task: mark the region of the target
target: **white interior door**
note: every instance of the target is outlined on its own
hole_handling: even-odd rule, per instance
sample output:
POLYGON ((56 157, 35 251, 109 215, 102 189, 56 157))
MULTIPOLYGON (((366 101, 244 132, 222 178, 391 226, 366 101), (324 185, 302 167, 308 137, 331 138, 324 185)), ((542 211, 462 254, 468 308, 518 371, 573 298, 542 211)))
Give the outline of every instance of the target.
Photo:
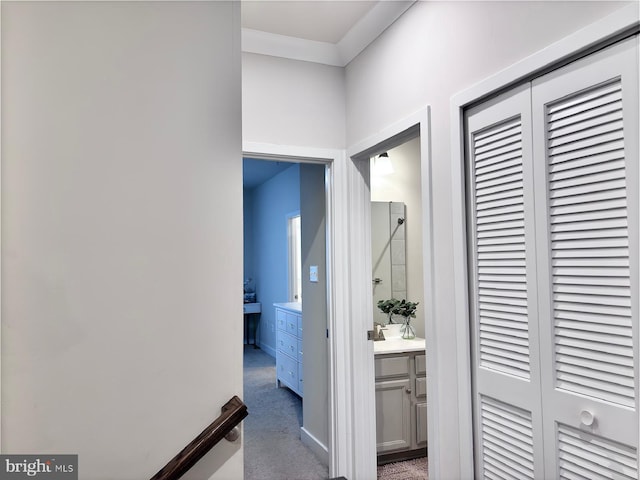
POLYGON ((482 478, 638 479, 639 395, 639 272, 638 45, 637 36, 587 57, 471 109, 467 115, 468 219, 476 471, 482 478))
POLYGON ((637 38, 632 38, 534 81, 532 85, 536 208, 537 216, 540 330, 545 341, 540 343, 547 478, 601 478, 638 479, 638 357, 638 63, 637 38))

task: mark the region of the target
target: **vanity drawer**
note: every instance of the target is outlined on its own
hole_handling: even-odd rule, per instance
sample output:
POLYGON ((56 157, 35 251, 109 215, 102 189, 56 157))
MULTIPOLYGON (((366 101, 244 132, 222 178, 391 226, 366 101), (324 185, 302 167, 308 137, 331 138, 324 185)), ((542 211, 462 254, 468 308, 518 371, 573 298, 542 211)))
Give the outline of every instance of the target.
POLYGON ((302 364, 303 360, 303 343, 302 339, 298 339, 297 342, 297 359, 300 364, 302 364))
POLYGON ((415 358, 415 373, 419 375, 422 374, 426 374, 426 355, 422 354, 420 355, 416 355, 415 358))
POLYGON ((416 397, 426 397, 427 393, 427 386, 426 377, 421 377, 423 378, 416 378, 415 381, 415 391, 416 397))
POLYGON ((409 376, 409 356, 404 355, 402 356, 392 356, 388 357, 384 356, 377 356, 374 361, 375 363, 375 375, 376 379, 382 378, 402 376, 409 376))
POLYGON ((298 337, 301 338, 302 338, 303 334, 303 320, 302 315, 301 315, 297 317, 298 329, 298 337))
POLYGON ((297 359, 298 346, 298 342, 296 338, 289 334, 281 331, 278 335, 278 350, 288 355, 294 359, 297 359))
POLYGON ((277 378, 288 386, 294 389, 298 389, 298 363, 291 358, 285 355, 281 355, 277 357, 277 367, 278 373, 277 378))

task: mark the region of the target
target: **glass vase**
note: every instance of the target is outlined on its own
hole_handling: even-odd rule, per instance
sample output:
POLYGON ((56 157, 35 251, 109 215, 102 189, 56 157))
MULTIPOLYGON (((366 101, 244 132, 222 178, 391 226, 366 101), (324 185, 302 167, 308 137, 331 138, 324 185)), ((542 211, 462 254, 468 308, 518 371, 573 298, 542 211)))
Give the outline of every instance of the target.
POLYGON ((402 338, 405 339, 413 339, 416 337, 414 328, 410 325, 410 317, 406 317, 404 320, 402 331, 402 338))

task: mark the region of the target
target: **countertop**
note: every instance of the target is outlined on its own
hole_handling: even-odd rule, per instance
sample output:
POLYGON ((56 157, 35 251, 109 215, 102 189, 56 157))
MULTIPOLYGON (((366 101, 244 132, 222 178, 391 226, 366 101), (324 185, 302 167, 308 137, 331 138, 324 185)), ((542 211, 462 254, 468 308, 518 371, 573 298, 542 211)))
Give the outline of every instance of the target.
POLYGON ((289 310, 293 312, 301 314, 302 312, 302 304, 299 302, 287 302, 283 303, 274 303, 273 306, 289 310))
POLYGON ((415 339, 408 340, 400 338, 385 339, 384 341, 374 341, 374 354, 386 354, 407 352, 420 351, 424 351, 426 347, 425 339, 416 337, 415 339))

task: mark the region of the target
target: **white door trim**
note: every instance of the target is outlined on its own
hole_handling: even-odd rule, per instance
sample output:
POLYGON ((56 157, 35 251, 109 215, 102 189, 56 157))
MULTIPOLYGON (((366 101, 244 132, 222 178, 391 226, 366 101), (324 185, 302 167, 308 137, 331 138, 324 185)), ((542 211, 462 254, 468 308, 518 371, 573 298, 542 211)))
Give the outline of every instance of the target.
POLYGON ((462 478, 474 478, 471 377, 468 284, 467 271, 466 218, 466 210, 464 166, 464 136, 463 115, 467 107, 503 90, 516 85, 546 71, 597 49, 639 29, 640 17, 637 4, 631 4, 543 49, 452 97, 450 103, 451 125, 452 185, 454 283, 454 316, 456 328, 456 353, 458 360, 458 395, 460 454, 460 474, 462 478))
POLYGON ((353 455, 353 439, 352 430, 354 407, 351 399, 354 373, 350 358, 349 299, 348 270, 348 226, 347 209, 341 207, 347 204, 346 165, 344 151, 340 150, 289 146, 250 142, 243 142, 243 156, 249 156, 254 158, 287 160, 329 165, 326 178, 327 198, 327 304, 329 332, 329 366, 328 370, 329 386, 329 424, 328 429, 329 473, 331 477, 344 476, 348 478, 357 478, 352 475, 353 455))
POLYGON ((371 252, 369 166, 369 158, 419 135, 420 139, 423 245, 426 353, 429 372, 427 378, 429 395, 428 418, 429 478, 439 478, 440 467, 437 434, 439 430, 438 407, 440 402, 438 382, 440 378, 437 361, 438 355, 433 272, 433 242, 430 107, 426 107, 392 124, 376 134, 356 143, 347 150, 349 181, 350 254, 349 259, 350 272, 351 312, 350 318, 352 339, 351 350, 355 375, 353 379, 354 419, 353 427, 354 453, 353 475, 346 478, 376 478, 376 427, 370 418, 375 418, 375 380, 373 358, 373 342, 366 340, 366 331, 372 327, 373 309, 371 282, 372 267, 371 252))

